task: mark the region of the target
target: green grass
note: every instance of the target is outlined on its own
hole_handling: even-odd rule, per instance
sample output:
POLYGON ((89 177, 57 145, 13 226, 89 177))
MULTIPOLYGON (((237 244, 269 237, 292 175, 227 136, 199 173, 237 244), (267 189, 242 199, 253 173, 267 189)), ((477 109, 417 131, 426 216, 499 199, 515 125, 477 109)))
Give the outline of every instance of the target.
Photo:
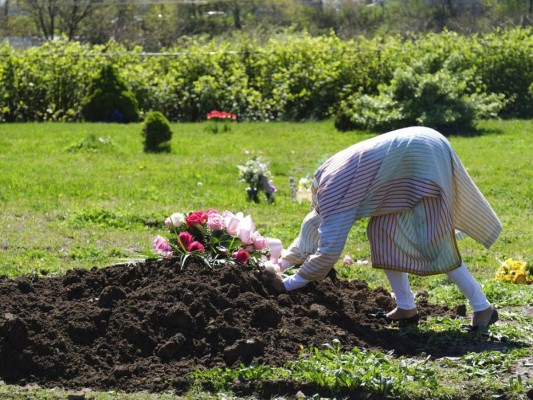
MULTIPOLYGON (((313 123, 241 123, 232 125, 231 131, 214 134, 207 129, 207 124, 173 124, 172 152, 168 154, 145 154, 142 150, 141 126, 137 124, 0 124, 0 273, 13 277, 34 272, 47 275, 61 274, 73 267, 101 267, 118 262, 143 258, 149 253, 153 236, 162 233, 163 219, 171 213, 211 208, 251 213, 260 233, 281 239, 286 246, 293 240, 308 209, 308 204, 295 202, 290 199, 289 177, 300 178, 312 172, 325 158, 354 143, 373 136, 363 132, 337 132, 331 122, 313 123), (278 191, 275 204, 247 202, 244 182, 239 182, 237 164, 245 163, 254 154, 268 160, 278 191)), ((502 235, 490 250, 467 238, 460 241, 459 245, 468 267, 482 284, 490 300, 501 306, 533 306, 533 291, 531 287, 500 283, 492 280, 500 261, 510 257, 533 262, 533 170, 530 164, 533 145, 533 121, 510 121, 481 122, 483 134, 479 136, 453 136, 449 138, 474 180, 485 195, 504 224, 502 235)), ((388 355, 372 355, 382 370, 390 371, 392 382, 373 382, 381 375, 369 371, 366 386, 381 385, 393 395, 410 397, 419 392, 425 393, 415 377, 402 387, 396 383, 402 377, 400 365, 406 363, 436 378, 434 390, 443 398, 452 398, 464 388, 474 397, 478 387, 488 387, 518 399, 533 382, 522 381, 511 373, 488 372, 481 377, 476 375, 486 363, 503 365, 531 355, 532 320, 514 317, 517 322, 495 331, 498 339, 525 337, 526 353, 500 352, 502 359, 489 352, 476 353, 483 361, 474 362, 473 374, 464 372, 471 361, 466 359, 456 360, 462 367, 451 367, 443 361, 402 360, 388 355)), ((411 278, 414 290, 428 290, 432 302, 454 305, 465 301, 455 287, 444 276, 411 278)), ((329 385, 349 385, 334 374, 340 366, 352 362, 354 370, 363 368, 352 360, 354 354, 327 353, 327 350, 309 350, 318 364, 329 360, 331 371, 315 377, 329 385)), ((345 251, 357 260, 369 260, 369 249, 365 232, 367 221, 361 221, 352 229, 345 251)), ((387 286, 383 274, 364 265, 346 268, 338 264, 342 277, 366 279, 372 286, 387 286)), ((313 380, 314 366, 306 364, 308 357, 288 368, 292 376, 303 381, 313 380)), ((259 366, 247 374, 262 374, 259 379, 275 379, 284 371, 267 371, 259 366)), ((222 391, 224 382, 239 371, 217 371, 222 391)), ((1 390, 13 394, 24 389, 0 386, 1 390)), ((451 338, 458 327, 444 324, 451 338)), ((44 390, 37 398, 53 398, 54 394, 44 390)), ((443 329, 435 326, 428 322, 424 329, 443 329)))

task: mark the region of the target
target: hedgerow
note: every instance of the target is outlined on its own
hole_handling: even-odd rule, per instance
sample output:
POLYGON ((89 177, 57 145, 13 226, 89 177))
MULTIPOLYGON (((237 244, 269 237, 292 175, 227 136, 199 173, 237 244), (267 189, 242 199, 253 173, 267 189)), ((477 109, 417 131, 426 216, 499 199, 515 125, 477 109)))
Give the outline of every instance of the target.
POLYGON ((476 120, 496 117, 505 104, 503 94, 489 94, 476 92, 476 81, 479 81, 473 69, 455 71, 445 68, 439 68, 435 71, 423 61, 396 70, 390 83, 378 86, 379 92, 376 96, 358 93, 341 102, 334 125, 340 130, 362 129, 380 131, 416 125, 429 126, 444 132, 449 132, 474 128, 476 120))
MULTIPOLYGON (((238 41, 184 38, 160 55, 145 54, 141 48, 129 49, 114 42, 92 46, 74 42, 56 41, 25 50, 15 50, 5 43, 0 46, 0 121, 73 121, 79 119, 83 99, 87 96, 89 86, 104 64, 113 64, 135 96, 142 116, 150 110, 159 110, 171 121, 201 121, 213 109, 237 113, 240 121, 294 121, 329 118, 338 114, 338 110, 362 96, 380 96, 380 88, 391 84, 397 71, 406 70, 416 62, 425 65, 425 73, 446 76, 463 76, 466 71, 471 71, 475 79, 467 81, 463 93, 474 101, 493 94, 505 94, 506 104, 499 115, 526 118, 533 117, 533 29, 521 28, 476 36, 464 36, 450 32, 423 35, 409 38, 390 37, 344 41, 333 35, 314 37, 303 34, 293 34, 272 38, 264 43, 245 38, 238 41)), ((446 90, 447 80, 439 90, 446 90)))

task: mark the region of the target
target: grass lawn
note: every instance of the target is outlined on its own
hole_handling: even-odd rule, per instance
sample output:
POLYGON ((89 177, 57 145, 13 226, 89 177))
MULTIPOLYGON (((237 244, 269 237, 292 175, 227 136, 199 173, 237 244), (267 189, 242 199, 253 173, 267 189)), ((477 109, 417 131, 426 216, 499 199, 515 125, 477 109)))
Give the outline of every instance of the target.
MULTIPOLYGON (((145 258, 149 254, 153 237, 163 232, 162 222, 170 213, 212 208, 252 214, 260 233, 281 239, 286 247, 297 234, 302 219, 308 211, 308 204, 294 201, 290 197, 289 176, 298 180, 313 172, 327 157, 352 144, 373 136, 364 132, 337 132, 331 122, 313 123, 237 123, 227 132, 212 133, 207 124, 173 124, 172 152, 168 154, 143 154, 140 124, 60 124, 48 123, 0 124, 0 274, 14 277, 23 274, 57 275, 73 267, 103 267, 114 263, 145 258), (239 181, 238 166, 253 156, 260 156, 269 161, 277 191, 275 204, 247 202, 245 183, 239 181)), ((481 135, 450 136, 449 140, 463 161, 472 177, 493 207, 504 225, 502 235, 490 250, 467 238, 458 242, 466 264, 481 283, 490 300, 502 308, 503 319, 510 322, 493 328, 493 341, 518 340, 525 344, 522 348, 475 353, 460 360, 437 360, 414 366, 414 360, 378 359, 379 366, 407 364, 425 371, 428 380, 434 379, 439 398, 468 398, 475 395, 477 386, 493 388, 494 395, 503 398, 524 398, 533 384, 531 375, 524 366, 531 368, 533 356, 533 291, 530 286, 508 284, 494 281, 494 275, 502 260, 510 258, 533 262, 533 171, 531 167, 533 143, 533 121, 510 120, 480 122, 481 135)), ((428 290, 431 302, 453 305, 464 301, 457 289, 442 276, 411 278, 415 290, 428 290)), ((356 260, 369 260, 369 248, 366 238, 366 221, 361 221, 352 230, 344 252, 356 260)), ((347 269, 339 264, 338 269, 343 277, 366 279, 372 286, 386 285, 383 274, 361 263, 347 269)), ((0 398, 56 398, 65 395, 55 392, 12 387, 0 385, 0 398)), ((346 364, 346 356, 325 351, 316 358, 325 371, 346 364)), ((314 366, 301 364, 298 368, 304 381, 321 378, 314 366)), ((458 329, 454 320, 433 326, 429 320, 422 329, 458 329)), ((217 371, 221 380, 239 377, 236 371, 217 371)), ((412 381, 413 391, 421 389, 412 381)), ((391 367, 391 375, 401 373, 391 367)), ((281 371, 270 371, 274 376, 281 371)))

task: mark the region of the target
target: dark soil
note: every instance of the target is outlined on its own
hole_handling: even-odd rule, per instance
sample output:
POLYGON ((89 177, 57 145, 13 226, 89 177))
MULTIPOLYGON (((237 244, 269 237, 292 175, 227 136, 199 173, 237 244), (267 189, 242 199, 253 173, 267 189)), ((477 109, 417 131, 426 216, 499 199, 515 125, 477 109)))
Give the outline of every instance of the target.
MULTIPOLYGON (((141 263, 88 270, 76 269, 68 271, 65 276, 48 278, 29 276, 12 279, 0 276, 0 379, 7 383, 23 385, 33 383, 47 387, 57 386, 75 390, 83 388, 157 392, 171 389, 183 394, 189 387, 188 374, 195 369, 247 364, 254 360, 271 365, 279 365, 298 358, 300 347, 320 346, 337 338, 345 349, 357 347, 393 352, 398 355, 454 355, 457 351, 453 344, 433 346, 434 339, 410 328, 403 331, 393 324, 370 315, 380 310, 387 311, 394 308, 394 301, 385 289, 370 290, 364 281, 334 283, 331 279, 309 284, 305 288, 286 294, 277 294, 261 277, 259 273, 240 266, 228 266, 214 270, 201 263, 189 262, 182 270, 177 262, 169 260, 151 260, 141 263)), ((422 320, 429 314, 456 316, 456 310, 429 304, 422 297, 419 301, 419 310, 422 320)), ((289 382, 279 382, 277 387, 263 389, 273 392, 293 390, 289 382)), ((258 389, 236 383, 235 390, 244 392, 258 389)))

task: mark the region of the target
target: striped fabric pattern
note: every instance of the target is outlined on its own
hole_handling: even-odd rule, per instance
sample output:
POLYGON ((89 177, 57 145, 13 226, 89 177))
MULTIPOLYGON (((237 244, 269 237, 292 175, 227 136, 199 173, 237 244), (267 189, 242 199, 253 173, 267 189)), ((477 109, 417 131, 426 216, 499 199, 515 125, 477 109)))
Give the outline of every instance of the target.
POLYGON ((293 265, 305 263, 306 259, 317 251, 320 237, 319 233, 319 229, 321 221, 320 215, 319 215, 314 208, 304 219, 301 226, 300 232, 303 232, 292 243, 288 248, 287 251, 282 258, 293 265))
POLYGON ((314 280, 323 278, 341 254, 351 226, 357 219, 370 217, 368 232, 373 267, 390 269, 422 275, 446 272, 459 266, 461 261, 455 238, 455 229, 459 229, 487 247, 495 241, 502 228, 497 216, 469 176, 465 168, 445 137, 432 129, 421 127, 411 127, 387 133, 356 144, 334 155, 316 171, 313 190, 315 214, 310 213, 304 221, 300 235, 289 248, 285 258, 293 262, 303 263, 299 273, 304 278, 314 280))

